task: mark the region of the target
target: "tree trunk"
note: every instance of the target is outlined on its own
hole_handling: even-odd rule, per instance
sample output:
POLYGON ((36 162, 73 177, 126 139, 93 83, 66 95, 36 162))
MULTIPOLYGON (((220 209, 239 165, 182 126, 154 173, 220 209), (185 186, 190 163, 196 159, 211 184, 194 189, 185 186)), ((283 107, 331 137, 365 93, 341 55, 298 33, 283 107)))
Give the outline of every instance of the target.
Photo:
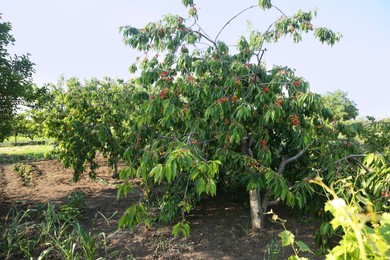
POLYGON ((252 232, 255 232, 259 231, 263 228, 264 224, 264 214, 262 205, 261 201, 261 197, 258 191, 256 190, 250 190, 249 192, 250 202, 251 222, 252 232))
POLYGON ((113 179, 117 179, 119 178, 118 169, 118 162, 115 162, 113 166, 113 172, 112 177, 113 179))

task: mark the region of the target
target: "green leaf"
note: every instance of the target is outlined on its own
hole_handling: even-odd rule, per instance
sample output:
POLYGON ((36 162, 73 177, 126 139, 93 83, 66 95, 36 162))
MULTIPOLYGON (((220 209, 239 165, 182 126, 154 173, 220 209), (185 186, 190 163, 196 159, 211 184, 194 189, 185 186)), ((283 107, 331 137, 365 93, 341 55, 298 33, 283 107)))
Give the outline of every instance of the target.
POLYGON ((136 225, 140 223, 144 218, 146 214, 146 210, 143 204, 136 204, 134 205, 133 205, 129 208, 126 211, 121 217, 118 223, 118 227, 126 227, 126 226, 131 229, 136 225))
POLYGON ((166 163, 164 166, 164 170, 166 179, 167 179, 168 183, 171 183, 172 179, 172 170, 171 165, 170 163, 166 163))
POLYGON ((271 0, 259 0, 258 3, 258 4, 263 10, 272 8, 272 5, 271 0))
POLYGON ((173 227, 172 234, 175 237, 177 237, 181 232, 184 237, 185 237, 189 236, 190 232, 190 227, 188 222, 187 221, 183 221, 178 223, 173 227))
POLYGON ((161 183, 163 176, 163 166, 162 164, 158 164, 151 170, 150 175, 152 178, 154 175, 154 182, 156 183, 158 183, 156 182, 161 183))
POLYGON ((368 154, 365 158, 365 164, 368 166, 370 166, 374 160, 375 156, 375 154, 373 153, 368 154))
POLYGON ((206 192, 206 181, 205 183, 204 179, 199 179, 196 184, 196 187, 198 195, 202 194, 205 190, 206 192))
POLYGON ((206 188, 206 193, 208 189, 208 194, 212 195, 210 196, 215 196, 216 194, 216 185, 213 179, 208 179, 208 182, 206 188))
POLYGON ((279 235, 279 236, 282 240, 282 246, 288 246, 293 244, 294 242, 294 234, 288 230, 286 230, 282 231, 279 235))
POLYGON ((308 245, 307 245, 303 242, 299 240, 294 242, 297 244, 301 251, 313 253, 311 254, 314 254, 310 249, 308 245))

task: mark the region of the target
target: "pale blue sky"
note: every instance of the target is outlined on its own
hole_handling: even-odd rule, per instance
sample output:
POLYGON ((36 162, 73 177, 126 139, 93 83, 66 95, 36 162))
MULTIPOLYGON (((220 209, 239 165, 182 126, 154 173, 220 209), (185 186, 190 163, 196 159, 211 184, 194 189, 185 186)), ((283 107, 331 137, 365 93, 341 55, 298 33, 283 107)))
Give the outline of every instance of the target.
MULTIPOLYGON (((120 25, 132 25, 141 27, 149 21, 156 21, 163 15, 169 13, 177 13, 185 17, 187 13, 179 0, 114 0, 110 1, 96 0, 0 0, 0 9, 3 19, 12 23, 16 44, 11 50, 18 54, 29 52, 32 60, 36 65, 35 82, 39 85, 51 82, 55 83, 62 74, 67 78, 76 76, 82 79, 107 76, 127 79, 131 76, 127 69, 138 54, 122 43, 122 36, 117 32, 120 25)), ((357 103, 361 116, 371 115, 377 118, 390 117, 390 84, 387 78, 390 73, 390 0, 367 1, 363 0, 274 0, 273 3, 289 15, 300 9, 307 10, 318 7, 318 16, 313 22, 314 26, 325 26, 343 34, 341 42, 332 47, 319 44, 310 37, 305 37, 302 43, 294 44, 288 39, 267 47, 265 59, 267 66, 278 65, 285 65, 296 69, 298 75, 307 79, 311 85, 311 90, 320 94, 338 89, 348 92, 348 96, 357 103)), ((257 3, 257 0, 224 1, 220 0, 195 0, 199 9, 199 22, 208 34, 214 37, 227 20, 246 7, 257 3)), ((252 9, 230 24, 220 37, 230 44, 235 44, 239 36, 246 32, 246 21, 250 19, 257 28, 265 28, 280 15, 276 10, 265 12, 257 8, 252 9)))

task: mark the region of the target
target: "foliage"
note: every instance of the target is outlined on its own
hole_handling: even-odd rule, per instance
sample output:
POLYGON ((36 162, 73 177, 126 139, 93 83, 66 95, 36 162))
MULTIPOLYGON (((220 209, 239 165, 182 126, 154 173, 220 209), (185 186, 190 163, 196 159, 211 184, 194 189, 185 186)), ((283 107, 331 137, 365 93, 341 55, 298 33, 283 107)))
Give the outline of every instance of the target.
POLYGON ((90 176, 93 177, 95 170, 98 166, 95 160, 97 152, 101 152, 104 156, 108 157, 108 162, 114 169, 114 174, 116 174, 117 163, 124 151, 127 144, 127 140, 131 138, 128 134, 128 123, 130 115, 130 111, 136 109, 134 99, 137 95, 130 84, 124 83, 120 80, 116 81, 108 79, 100 81, 94 79, 86 81, 84 86, 78 79, 70 79, 66 83, 60 82, 57 87, 52 84, 50 92, 51 97, 44 110, 46 131, 47 136, 56 140, 56 149, 52 152, 63 162, 66 167, 71 167, 74 171, 74 180, 77 181, 82 173, 86 170, 86 164, 89 164, 90 176))
MULTIPOLYGON (((32 141, 36 135, 37 135, 39 131, 33 120, 30 118, 28 118, 28 114, 25 112, 23 113, 19 113, 15 115, 12 121, 12 132, 14 139, 14 144, 18 143, 17 142, 17 137, 21 135, 24 136, 29 137, 32 141)), ((41 130, 42 126, 40 126, 41 130)))
POLYGON ((23 184, 23 185, 28 186, 32 184, 33 174, 33 168, 30 164, 20 163, 15 163, 14 165, 13 163, 12 169, 17 172, 23 184))
POLYGON ((309 258, 298 256, 304 253, 309 253, 310 255, 314 255, 314 252, 311 251, 308 245, 306 245, 303 241, 297 240, 295 240, 295 237, 293 233, 287 229, 285 225, 286 221, 282 219, 276 214, 271 210, 271 211, 266 213, 272 215, 272 221, 281 224, 284 230, 278 234, 281 239, 281 243, 282 247, 286 247, 289 246, 291 247, 293 251, 293 255, 288 258, 290 260, 290 259, 295 260, 304 260, 309 258))
MULTIPOLYGON (((277 41, 283 36, 292 36, 294 42, 300 42, 302 34, 314 31, 314 36, 331 45, 341 37, 327 29, 313 27, 311 22, 316 12, 299 12, 290 17, 284 15, 263 32, 251 29, 249 37, 240 36, 235 49, 215 37, 215 41, 204 32, 197 22, 198 18, 196 7, 192 1, 182 1, 189 9, 190 19, 168 14, 162 20, 148 24, 141 29, 126 25, 121 28, 125 43, 134 49, 145 53, 144 58, 139 58, 130 67, 130 71, 137 74, 134 84, 139 86, 136 102, 138 110, 133 111, 129 125, 129 145, 124 156, 130 166, 119 175, 124 181, 117 194, 125 194, 131 190, 131 179, 135 177, 141 178, 145 196, 121 218, 120 226, 133 226, 140 221, 160 220, 168 224, 181 215, 182 219, 175 228, 184 227, 185 217, 202 194, 213 196, 217 193, 217 186, 229 185, 232 180, 237 180, 247 188, 241 192, 256 190, 266 196, 263 203, 265 208, 269 197, 280 198, 290 206, 302 206, 306 204, 306 197, 314 194, 305 179, 312 166, 311 159, 328 139, 321 137, 331 130, 327 125, 330 113, 322 109, 320 96, 309 91, 309 84, 303 78, 296 75, 293 70, 284 66, 275 66, 268 70, 261 61, 266 45, 277 41), (158 204, 158 211, 151 213, 150 209, 158 204), (155 193, 156 186, 159 192, 155 193)), ((265 8, 273 7, 270 1, 259 1, 260 7, 265 8)))
MULTIPOLYGON (((0 21, 0 68, 1 72, 0 83, 0 143, 5 139, 12 130, 12 120, 19 105, 28 100, 34 95, 32 84, 32 74, 34 73, 33 64, 29 59, 29 55, 23 55, 19 56, 15 55, 13 57, 8 53, 7 48, 10 44, 14 44, 15 40, 13 36, 10 33, 12 28, 11 23, 0 21)), ((0 15, 0 20, 2 19, 0 15)))
POLYGON ((323 98, 324 106, 330 110, 336 120, 346 120, 355 119, 358 115, 358 109, 356 104, 347 97, 347 92, 344 92, 340 90, 337 90, 333 92, 328 92, 321 97, 323 98))
MULTIPOLYGON (((389 183, 390 177, 388 168, 390 157, 389 151, 390 143, 389 133, 390 125, 387 119, 375 121, 372 117, 371 120, 342 122, 332 123, 332 132, 333 138, 329 138, 328 146, 321 151, 324 161, 317 165, 322 165, 322 168, 313 168, 313 174, 310 178, 321 176, 325 184, 333 188, 337 194, 339 196, 348 202, 361 198, 365 198, 369 200, 373 203, 374 211, 379 212, 387 211, 389 208, 389 204, 381 193, 390 189, 389 183)), ((341 229, 336 230, 332 229, 328 221, 331 216, 330 214, 324 214, 323 208, 327 198, 321 189, 316 188, 312 189, 318 194, 323 194, 317 197, 307 205, 311 212, 318 212, 325 222, 321 226, 316 233, 316 244, 323 248, 327 248, 331 245, 335 235, 340 235, 341 229)), ((360 201, 364 206, 366 201, 360 201)))
MULTIPOLYGON (((388 259, 390 255, 390 213, 382 211, 375 207, 376 200, 369 196, 366 190, 359 185, 348 178, 342 179, 343 186, 347 187, 348 191, 340 189, 340 185, 329 187, 324 183, 322 177, 318 177, 309 181, 323 188, 327 195, 333 197, 328 199, 324 208, 326 212, 330 212, 332 216, 332 220, 323 227, 332 230, 342 229, 342 236, 337 245, 332 248, 326 255, 326 259, 388 259)), ((267 214, 272 214, 272 220, 281 224, 284 229, 279 235, 282 241, 282 246, 291 246, 294 254, 288 259, 307 259, 299 257, 299 251, 313 253, 306 244, 300 241, 296 241, 293 233, 286 229, 284 221, 271 211, 267 214)), ((375 166, 380 169, 384 167, 387 174, 387 183, 389 185, 390 167, 382 165, 382 160, 373 154, 366 156, 366 165, 375 166)), ((390 203, 390 194, 388 194, 389 187, 387 186, 380 195, 382 196, 381 200, 390 203)), ((381 208, 388 209, 388 206, 381 208)))
MULTIPOLYGON (((338 188, 328 187, 322 182, 321 178, 310 181, 323 187, 333 198, 328 201, 325 206, 325 211, 329 211, 334 218, 330 222, 334 230, 341 227, 343 231, 343 236, 339 243, 327 254, 327 259, 387 259, 390 255, 390 217, 389 213, 382 213, 375 208, 375 200, 366 195, 364 189, 351 185, 345 185, 350 188, 348 192, 351 196, 344 199, 338 196, 338 188)), ((382 199, 389 203, 390 199, 389 194, 384 194, 382 199)), ((374 157, 369 155, 365 158, 368 161, 374 160, 374 157)), ((390 169, 387 165, 387 178, 389 178, 390 169)), ((389 179, 387 179, 387 186, 389 184, 389 179)), ((351 183, 347 179, 346 184, 351 183)), ((342 196, 347 195, 344 192, 342 196)))
POLYGON ((33 259, 94 259, 114 256, 115 252, 107 252, 107 237, 105 233, 95 233, 87 231, 80 223, 79 220, 82 216, 83 206, 85 202, 81 193, 75 193, 69 197, 68 203, 57 209, 52 203, 39 204, 35 207, 24 210, 11 209, 1 225, 0 226, 0 257, 6 259, 20 259, 24 258, 33 259), (76 202, 82 206, 81 208, 72 206, 76 202))
POLYGON ((372 117, 368 117, 367 120, 361 121, 357 121, 352 124, 353 128, 359 139, 361 139, 363 143, 363 149, 369 152, 380 152, 386 157, 386 161, 390 159, 390 119, 388 118, 386 119, 376 120, 372 117))

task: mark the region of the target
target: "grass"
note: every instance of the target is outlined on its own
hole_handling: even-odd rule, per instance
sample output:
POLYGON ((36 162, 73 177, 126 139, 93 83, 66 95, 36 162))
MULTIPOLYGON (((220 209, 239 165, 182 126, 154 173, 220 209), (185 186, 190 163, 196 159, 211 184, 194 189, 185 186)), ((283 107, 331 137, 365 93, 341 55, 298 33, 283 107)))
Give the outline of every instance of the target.
MULTIPOLYGON (((33 140, 28 137, 22 136, 18 136, 17 139, 17 143, 27 143, 31 141, 45 141, 46 143, 47 144, 52 143, 53 140, 52 139, 44 138, 37 138, 33 140)), ((13 146, 14 144, 14 137, 9 137, 8 140, 4 140, 1 144, 0 142, 0 147, 4 147, 13 146)))
POLYGON ((90 227, 94 232, 88 231, 79 221, 86 216, 82 212, 82 208, 74 207, 71 204, 75 197, 81 201, 81 205, 85 204, 84 197, 80 194, 75 194, 74 197, 70 197, 68 203, 63 206, 58 208, 51 202, 36 205, 25 210, 11 209, 5 218, 0 220, 0 259, 89 259, 116 259, 121 252, 115 249, 110 250, 107 243, 111 234, 107 234, 103 232, 96 232, 94 227, 90 227))
POLYGON ((26 146, 18 146, 0 147, 0 163, 14 163, 19 162, 25 160, 34 160, 32 161, 47 159, 47 156, 50 151, 52 151, 53 147, 52 145, 28 145, 26 146))

